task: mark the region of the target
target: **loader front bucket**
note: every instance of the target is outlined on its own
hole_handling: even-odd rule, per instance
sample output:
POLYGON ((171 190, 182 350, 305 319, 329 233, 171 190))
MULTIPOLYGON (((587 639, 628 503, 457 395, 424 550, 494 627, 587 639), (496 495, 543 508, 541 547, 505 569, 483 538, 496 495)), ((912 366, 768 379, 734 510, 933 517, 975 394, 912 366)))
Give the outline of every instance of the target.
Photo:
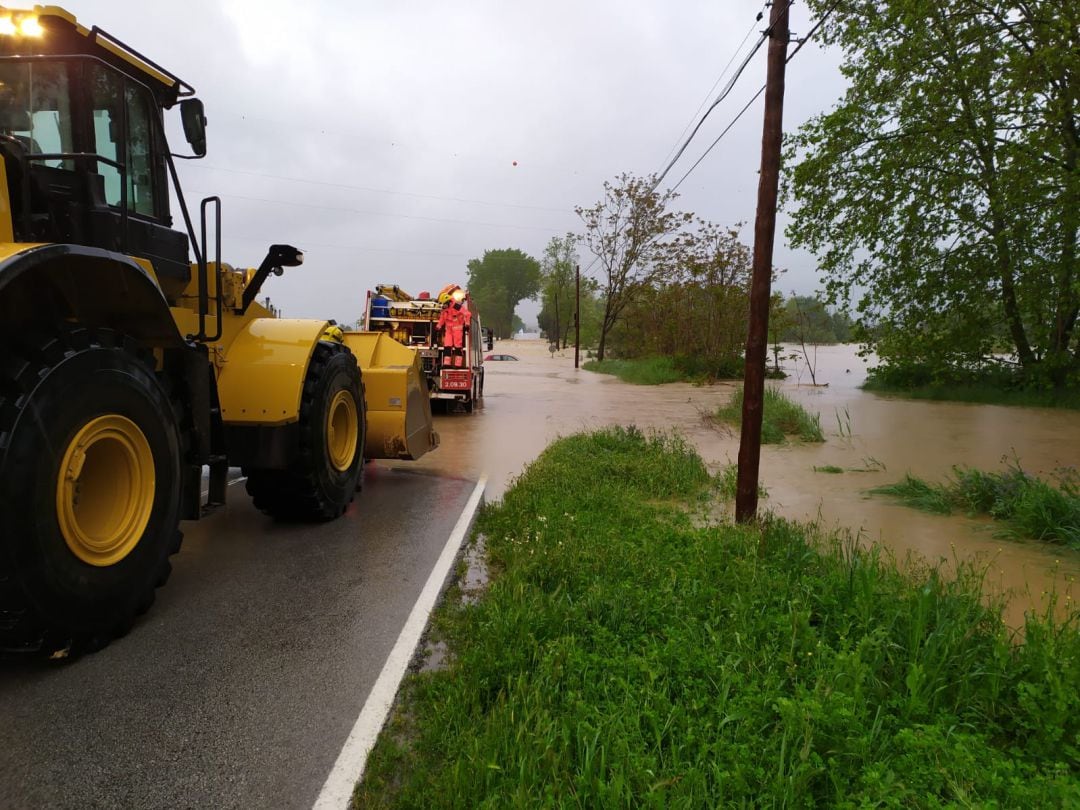
POLYGON ((367 426, 364 454, 366 458, 405 459, 413 461, 438 446, 438 436, 434 430, 428 390, 417 353, 381 332, 345 332, 344 342, 356 357, 361 370, 365 394, 367 426))

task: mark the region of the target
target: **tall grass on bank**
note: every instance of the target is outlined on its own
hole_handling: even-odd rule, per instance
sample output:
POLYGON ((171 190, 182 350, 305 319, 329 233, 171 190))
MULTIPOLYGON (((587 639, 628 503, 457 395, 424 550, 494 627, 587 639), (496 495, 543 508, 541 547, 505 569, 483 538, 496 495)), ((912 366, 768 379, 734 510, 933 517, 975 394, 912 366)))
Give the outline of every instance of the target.
POLYGON ((556 441, 479 520, 494 577, 489 589, 476 603, 448 599, 436 614, 435 630, 450 647, 448 669, 409 676, 397 710, 375 748, 355 798, 361 807, 451 807, 992 806, 1076 806, 1080 799, 1080 635, 1074 625, 1031 617, 1021 644, 1002 626, 999 610, 985 607, 977 575, 968 567, 949 580, 930 569, 904 575, 879 552, 837 542, 826 548, 809 530, 775 519, 760 527, 700 526, 690 507, 710 486, 701 460, 678 439, 647 437, 634 430, 613 429, 556 441))
POLYGON ((682 381, 685 375, 675 365, 672 359, 667 357, 652 358, 632 360, 589 360, 582 365, 585 369, 593 372, 612 375, 628 383, 642 385, 656 385, 682 381))
POLYGON ((1041 407, 1080 410, 1080 389, 1075 385, 1062 389, 1027 386, 1013 374, 999 372, 995 373, 963 375, 956 379, 937 380, 928 370, 881 367, 870 371, 862 388, 869 391, 899 395, 907 398, 940 401, 951 401, 1021 407, 1041 407))
POLYGON ((1004 472, 994 473, 963 467, 954 467, 952 477, 940 484, 929 483, 908 473, 901 482, 868 490, 872 493, 892 496, 913 507, 940 514, 949 514, 955 510, 988 516, 1005 523, 1004 534, 1063 544, 1080 550, 1080 476, 1075 469, 1063 469, 1058 472, 1055 485, 1026 472, 1014 461, 1004 472))
POLYGON ((593 372, 613 375, 628 383, 644 385, 656 385, 682 381, 697 384, 706 384, 721 379, 734 379, 742 376, 741 358, 711 358, 695 356, 657 357, 620 360, 589 360, 582 365, 585 369, 593 372))
MULTIPOLYGON (((821 427, 820 415, 810 413, 798 403, 775 388, 766 387, 764 391, 762 426, 762 444, 780 444, 785 442, 787 436, 796 436, 801 440, 807 442, 824 442, 824 437, 821 427)), ((743 402, 743 391, 741 388, 736 391, 728 404, 718 409, 714 418, 737 426, 741 425, 743 402)))

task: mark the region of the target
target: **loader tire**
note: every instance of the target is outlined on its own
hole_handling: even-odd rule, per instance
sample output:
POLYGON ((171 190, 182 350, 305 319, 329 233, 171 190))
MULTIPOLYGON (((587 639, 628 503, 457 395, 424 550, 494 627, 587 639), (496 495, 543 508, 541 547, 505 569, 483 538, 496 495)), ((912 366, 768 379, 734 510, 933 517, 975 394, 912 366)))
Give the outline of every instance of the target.
POLYGON ((0 650, 35 650, 62 655, 94 651, 129 630, 135 618, 152 604, 156 587, 165 583, 171 569, 168 558, 179 549, 181 435, 177 407, 154 370, 153 359, 133 340, 113 330, 67 328, 12 348, 0 367, 0 650))
POLYGON ((299 450, 296 460, 286 470, 244 469, 247 490, 257 509, 278 519, 326 521, 340 517, 360 488, 366 425, 364 391, 360 371, 354 356, 344 345, 321 340, 313 352, 303 386, 299 416, 299 450))

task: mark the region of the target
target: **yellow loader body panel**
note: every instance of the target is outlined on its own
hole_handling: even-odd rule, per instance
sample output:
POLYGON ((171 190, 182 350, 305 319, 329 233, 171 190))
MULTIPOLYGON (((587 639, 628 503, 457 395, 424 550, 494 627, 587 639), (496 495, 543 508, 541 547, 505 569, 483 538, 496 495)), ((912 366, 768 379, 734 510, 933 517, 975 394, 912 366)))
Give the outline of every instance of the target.
POLYGON ((320 320, 257 318, 247 322, 218 358, 218 391, 223 421, 227 424, 280 425, 295 421, 298 417, 305 374, 313 348, 324 332, 328 322, 320 320))
POLYGON ((357 358, 363 377, 367 415, 367 431, 364 454, 366 458, 393 458, 414 460, 438 446, 438 437, 434 430, 429 397, 418 354, 383 333, 373 332, 345 332, 342 339, 357 358))

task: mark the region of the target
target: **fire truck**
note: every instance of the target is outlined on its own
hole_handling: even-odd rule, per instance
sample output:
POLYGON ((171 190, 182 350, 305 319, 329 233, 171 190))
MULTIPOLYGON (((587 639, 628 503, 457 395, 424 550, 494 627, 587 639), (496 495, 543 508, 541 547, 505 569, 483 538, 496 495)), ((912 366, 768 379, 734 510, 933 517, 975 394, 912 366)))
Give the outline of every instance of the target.
POLYGON ((362 329, 371 332, 384 332, 394 339, 412 348, 419 355, 433 407, 440 403, 455 406, 471 413, 484 393, 483 350, 493 348, 492 332, 482 327, 480 318, 467 291, 454 284, 447 285, 437 296, 424 291, 414 297, 396 285, 382 284, 367 293, 362 329), (469 313, 457 320, 465 322, 460 331, 460 340, 445 340, 449 312, 469 313))

